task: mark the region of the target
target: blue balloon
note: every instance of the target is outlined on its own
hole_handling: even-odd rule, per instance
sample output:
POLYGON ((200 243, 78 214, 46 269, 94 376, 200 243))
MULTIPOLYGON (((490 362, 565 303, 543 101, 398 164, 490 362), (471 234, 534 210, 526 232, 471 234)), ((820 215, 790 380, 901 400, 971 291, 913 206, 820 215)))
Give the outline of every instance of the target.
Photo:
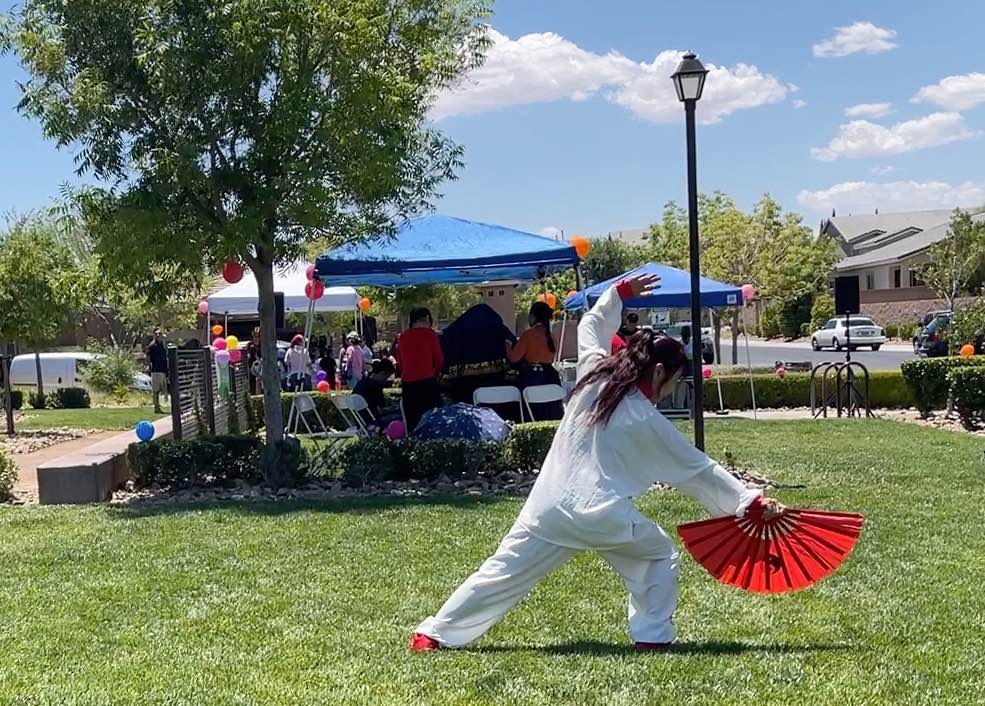
POLYGON ((148 421, 141 421, 136 426, 135 431, 139 440, 143 442, 148 442, 154 437, 155 431, 154 425, 148 421))

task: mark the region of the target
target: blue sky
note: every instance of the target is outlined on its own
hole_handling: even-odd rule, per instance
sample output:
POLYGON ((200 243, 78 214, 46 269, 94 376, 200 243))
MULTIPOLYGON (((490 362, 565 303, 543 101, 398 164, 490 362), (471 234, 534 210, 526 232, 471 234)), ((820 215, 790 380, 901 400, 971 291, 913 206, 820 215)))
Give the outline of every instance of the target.
MULTIPOLYGON (((723 190, 748 207, 767 190, 788 208, 803 213, 812 227, 834 207, 840 214, 985 204, 985 60, 979 35, 985 24, 985 2, 954 0, 942 11, 930 3, 831 1, 824 3, 705 0, 702 4, 646 0, 497 0, 492 24, 496 41, 486 66, 439 102, 434 113, 442 130, 466 147, 466 166, 457 182, 447 185, 439 211, 536 231, 551 227, 594 236, 614 229, 642 227, 657 219, 666 200, 685 200, 682 110, 673 97, 669 77, 678 51, 690 48, 715 67, 699 109, 699 186, 703 191, 723 190)), ((63 182, 74 180, 72 156, 42 139, 39 128, 16 113, 18 66, 10 56, 0 59, 0 127, 4 145, 0 168, 0 211, 24 211, 45 205, 63 182)))

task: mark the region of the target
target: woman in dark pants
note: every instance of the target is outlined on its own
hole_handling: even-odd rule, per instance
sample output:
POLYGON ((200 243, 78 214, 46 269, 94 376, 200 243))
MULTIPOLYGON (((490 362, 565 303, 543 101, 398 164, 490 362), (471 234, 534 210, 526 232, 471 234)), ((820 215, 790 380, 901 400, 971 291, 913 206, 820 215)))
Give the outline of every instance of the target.
MULTIPOLYGON (((515 346, 508 341, 505 343, 507 359, 514 364, 519 364, 519 378, 518 385, 521 390, 540 385, 561 385, 560 377, 553 365, 557 348, 551 330, 553 311, 546 303, 537 301, 531 306, 528 320, 530 327, 520 337, 515 346)), ((559 402, 531 405, 534 416, 538 421, 561 419, 564 413, 563 405, 559 402)))

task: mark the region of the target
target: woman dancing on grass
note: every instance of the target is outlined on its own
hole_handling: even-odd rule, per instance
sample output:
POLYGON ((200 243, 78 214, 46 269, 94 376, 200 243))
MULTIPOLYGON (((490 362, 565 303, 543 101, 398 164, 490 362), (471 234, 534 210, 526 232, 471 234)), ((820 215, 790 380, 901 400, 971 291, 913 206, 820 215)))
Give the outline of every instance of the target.
POLYGON ((594 550, 621 575, 629 593, 629 629, 639 651, 666 649, 674 640, 673 614, 678 600, 678 553, 669 535, 639 512, 632 502, 656 483, 669 484, 698 501, 713 514, 742 516, 753 502, 765 502, 767 517, 783 512, 779 503, 762 499, 760 491, 746 487, 709 457, 695 448, 653 405, 673 392, 688 361, 680 343, 647 330, 637 332, 617 354, 609 355, 610 342, 622 323, 622 301, 644 295, 658 287, 658 277, 633 278, 606 292, 579 323, 578 381, 536 483, 515 523, 494 554, 448 598, 436 615, 423 620, 412 639, 411 649, 418 652, 467 645, 484 635, 545 576, 581 550, 594 550))

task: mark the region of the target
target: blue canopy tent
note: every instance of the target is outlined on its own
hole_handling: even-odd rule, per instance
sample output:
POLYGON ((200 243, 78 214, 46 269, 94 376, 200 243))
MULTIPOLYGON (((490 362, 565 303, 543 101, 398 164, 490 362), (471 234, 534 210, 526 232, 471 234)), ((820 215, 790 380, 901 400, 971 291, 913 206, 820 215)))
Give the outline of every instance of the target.
MULTIPOLYGON (((604 292, 621 281, 630 277, 648 275, 656 275, 661 278, 660 287, 648 296, 641 297, 625 302, 626 308, 645 309, 660 309, 683 308, 690 306, 690 274, 679 269, 666 265, 650 262, 604 282, 596 284, 571 296, 564 302, 565 310, 574 311, 591 307, 604 292)), ((731 307, 740 306, 742 302, 742 293, 741 288, 702 277, 700 287, 700 298, 702 307, 708 308, 731 307)))
MULTIPOLYGON (((667 265, 651 262, 587 288, 569 297, 564 304, 566 310, 575 311, 590 308, 609 288, 632 276, 655 275, 660 276, 660 287, 649 294, 624 302, 625 307, 631 309, 668 309, 689 307, 691 294, 690 273, 667 265)), ((744 303, 741 287, 729 285, 703 276, 700 280, 700 304, 704 308, 738 307, 744 303)), ((754 416, 757 414, 755 392, 748 341, 746 335, 746 348, 754 416)), ((720 410, 724 412, 719 381, 720 410)))
POLYGON ((326 252, 316 260, 316 275, 328 286, 372 286, 394 288, 426 284, 472 284, 507 280, 532 281, 577 266, 579 259, 573 246, 541 236, 500 226, 481 223, 440 215, 432 215, 408 221, 398 231, 394 238, 344 247, 326 252))

